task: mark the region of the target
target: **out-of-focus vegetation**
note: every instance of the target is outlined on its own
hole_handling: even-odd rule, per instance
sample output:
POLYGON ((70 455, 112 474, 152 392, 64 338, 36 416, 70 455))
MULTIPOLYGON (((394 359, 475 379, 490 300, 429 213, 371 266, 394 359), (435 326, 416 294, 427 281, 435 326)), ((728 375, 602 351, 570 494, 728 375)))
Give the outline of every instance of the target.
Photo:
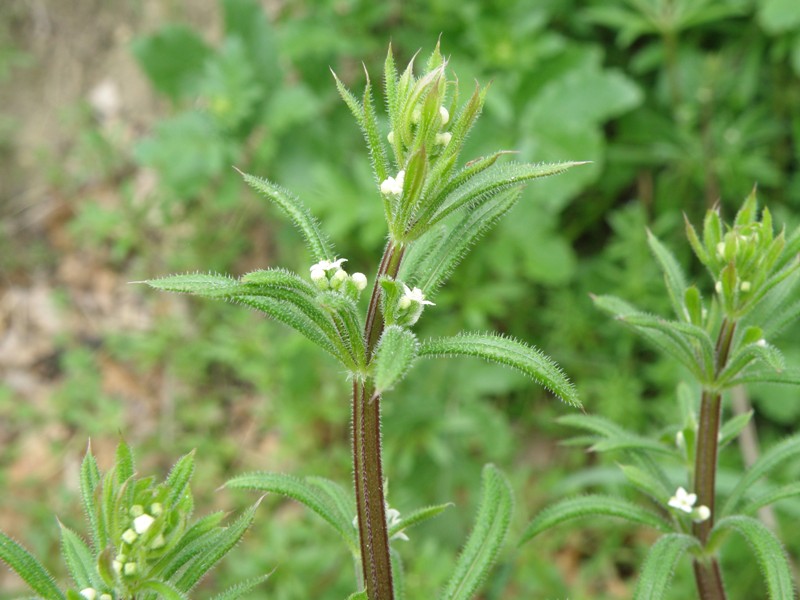
MULTIPOLYGON (((76 108, 74 155, 64 164, 47 163, 50 185, 71 198, 63 228, 75 246, 127 282, 194 268, 237 273, 279 264, 301 271, 308 267, 301 240, 243 185, 231 164, 295 190, 335 236, 352 269, 372 273, 383 242, 383 220, 360 134, 336 91, 329 66, 353 89, 363 86, 363 65, 381 65, 389 39, 400 64, 441 37, 443 50, 463 80, 492 81, 484 117, 464 156, 477 156, 501 145, 527 161, 592 160, 592 165, 538 184, 462 266, 422 325, 422 335, 492 327, 534 343, 555 357, 578 386, 586 409, 640 432, 657 430, 676 410, 675 389, 685 375, 593 308, 588 293, 614 293, 662 315, 670 306, 645 239, 648 226, 689 264, 681 213, 695 221, 718 200, 731 213, 755 183, 779 223, 796 224, 800 206, 800 5, 790 0, 419 1, 374 3, 360 0, 270 3, 268 12, 255 0, 219 0, 219 28, 200 32, 181 20, 135 36, 130 49, 165 108, 153 128, 134 140, 116 138, 76 108), (114 189, 113 199, 80 191, 81 182, 99 179, 114 189), (156 184, 143 195, 135 183, 144 174, 156 173, 156 184)), ((147 326, 58 342, 58 388, 45 407, 28 405, 17 387, 0 382, 0 426, 7 441, 0 464, 0 487, 9 477, 5 469, 31 449, 17 443, 21 431, 67 427, 73 440, 106 439, 112 448, 119 432, 132 442, 143 462, 168 466, 177 456, 197 447, 196 501, 232 509, 251 499, 212 493, 217 486, 244 469, 265 468, 350 482, 347 384, 339 372, 306 341, 255 315, 204 302, 166 300, 137 289, 147 326), (154 409, 132 406, 102 382, 108 363, 125 365, 146 391, 159 394, 154 409)), ((417 375, 385 399, 385 465, 397 509, 453 500, 458 507, 411 534, 407 586, 415 598, 433 597, 446 579, 454 551, 464 537, 483 463, 494 460, 509 474, 517 494, 517 533, 530 515, 550 500, 583 490, 622 487, 623 479, 611 461, 558 447, 569 432, 553 423, 560 410, 511 371, 467 361, 419 365, 417 375)), ((602 526, 580 533, 556 533, 501 559, 485 598, 625 598, 630 596, 644 549, 652 540, 633 531, 602 526)), ((344 598, 353 586, 347 553, 323 526, 291 504, 267 499, 236 556, 216 573, 215 587, 278 567, 267 585, 269 598, 344 598)), ((45 502, 74 506, 75 489, 59 485, 33 503, 7 492, 2 502, 29 525, 15 533, 38 551, 56 544, 58 531, 45 502)), ((797 427, 800 397, 788 389, 751 390, 762 440, 774 440, 797 427)), ((0 230, 0 267, 11 281, 39 266, 45 274, 60 260, 57 251, 33 246, 14 251, 13 231, 0 230)), ((724 554, 732 598, 754 598, 759 573, 745 552, 724 554)), ((0 77, 12 82, 18 54, 0 29, 0 77)), ((678 570, 674 598, 691 597, 693 586, 688 562, 678 570)), ((791 526, 799 506, 785 503, 777 506, 778 527, 791 526)), ((13 137, 13 117, 0 118, 0 153, 13 137)), ((786 359, 800 358, 800 348, 787 331, 786 359)), ((796 559, 800 542, 783 535, 796 559)), ((788 466, 784 476, 797 479, 798 466, 788 466)))

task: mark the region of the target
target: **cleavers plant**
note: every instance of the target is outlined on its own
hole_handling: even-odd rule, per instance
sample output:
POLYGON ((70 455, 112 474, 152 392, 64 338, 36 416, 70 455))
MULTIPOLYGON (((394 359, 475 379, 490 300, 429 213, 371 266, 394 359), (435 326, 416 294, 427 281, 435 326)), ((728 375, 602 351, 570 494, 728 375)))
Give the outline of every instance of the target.
MULTIPOLYGON (((216 512, 192 522, 193 500, 189 486, 194 470, 194 453, 187 454, 177 461, 166 480, 157 484, 153 477, 137 477, 133 455, 127 443, 119 442, 115 464, 106 474, 101 473, 89 447, 80 467, 80 491, 89 532, 89 544, 77 533, 61 522, 61 553, 75 586, 62 591, 52 576, 32 554, 4 533, 0 532, 0 558, 25 581, 38 598, 46 600, 116 600, 136 598, 142 600, 186 600, 194 587, 239 541, 252 523, 258 502, 247 510, 228 526, 221 526, 226 513, 216 512)), ((239 583, 214 596, 212 600, 234 600, 246 594, 267 578, 268 574, 239 583)))
MULTIPOLYGON (((474 356, 517 369, 571 405, 579 405, 575 390, 556 364, 537 349, 513 339, 490 333, 463 333, 456 336, 419 340, 412 329, 440 287, 473 244, 518 202, 522 185, 531 180, 560 173, 580 163, 539 164, 501 163, 502 151, 457 166, 466 137, 480 115, 487 89, 477 86, 461 105, 458 82, 447 79, 447 63, 437 45, 420 77, 414 76, 413 61, 399 74, 390 48, 385 64, 385 93, 388 112, 388 130, 381 129, 369 77, 362 98, 353 95, 334 74, 337 88, 363 131, 373 168, 376 200, 382 202, 389 236, 374 279, 365 314, 359 312, 359 298, 368 285, 364 273, 348 273, 319 224, 295 195, 267 180, 243 173, 246 182, 275 204, 302 233, 315 263, 305 277, 276 267, 252 272, 237 279, 214 274, 185 274, 147 281, 154 288, 215 298, 249 306, 299 331, 340 362, 352 383, 352 442, 355 500, 337 484, 322 478, 301 478, 275 473, 255 473, 234 478, 225 485, 283 494, 304 503, 334 527, 354 556, 358 592, 353 596, 384 600, 403 598, 402 567, 389 542, 406 538, 403 530, 442 511, 446 505, 423 508, 402 518, 387 502, 381 452, 381 396, 405 377, 417 359, 444 356, 474 356)), ((511 493, 506 478, 491 464, 484 469, 482 500, 476 524, 442 596, 450 600, 471 598, 488 571, 506 535, 512 507, 511 493)))
POLYGON ((530 524, 523 538, 523 542, 564 521, 595 516, 613 516, 651 527, 664 533, 650 549, 639 578, 635 599, 663 599, 680 557, 687 552, 691 555, 698 594, 702 600, 719 600, 727 598, 717 552, 730 531, 742 535, 756 556, 771 600, 782 600, 796 597, 790 566, 778 537, 754 515, 764 506, 800 494, 798 483, 781 486, 758 486, 775 468, 800 455, 800 435, 795 434, 766 451, 740 478, 721 503, 717 498, 716 480, 718 451, 736 438, 752 418, 752 411, 734 416, 721 424, 723 392, 736 386, 755 383, 800 385, 800 371, 786 367, 781 352, 768 341, 800 315, 800 304, 795 294, 800 275, 800 227, 788 236, 782 231, 775 236, 770 211, 765 208, 759 218, 755 189, 744 202, 731 225, 723 225, 718 206, 707 211, 700 236, 687 219, 686 229, 691 249, 713 279, 712 298, 704 301, 697 285, 690 285, 674 255, 648 231, 649 246, 663 272, 667 292, 675 313, 675 321, 644 313, 621 299, 610 296, 594 297, 595 305, 614 316, 688 369, 695 385, 681 384, 677 394, 683 421, 652 439, 631 432, 597 416, 570 415, 560 421, 583 429, 588 435, 577 440, 600 452, 621 451, 627 458, 620 466, 629 483, 649 497, 651 506, 646 509, 623 499, 599 494, 565 499, 542 511, 530 524), (686 475, 676 482, 669 467, 679 464, 686 475))

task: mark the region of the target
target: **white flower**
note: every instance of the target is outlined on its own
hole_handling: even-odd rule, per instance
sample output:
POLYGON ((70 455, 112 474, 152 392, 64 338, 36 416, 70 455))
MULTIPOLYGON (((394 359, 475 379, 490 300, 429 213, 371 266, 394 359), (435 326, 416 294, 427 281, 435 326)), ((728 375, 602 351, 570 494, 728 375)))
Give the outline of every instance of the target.
POLYGON ((80 595, 88 600, 94 600, 97 596, 97 591, 93 588, 85 588, 79 592, 80 595))
POLYGON ((446 125, 449 121, 450 117, 448 110, 443 106, 440 106, 439 111, 442 123, 442 125, 446 125))
POLYGON ((142 514, 134 519, 133 523, 133 527, 137 534, 142 534, 148 530, 155 520, 153 517, 147 514, 142 514))
POLYGON ((399 196, 402 195, 404 182, 405 170, 398 171, 397 177, 389 177, 381 183, 380 190, 382 194, 387 195, 399 196))
POLYGON ((124 566, 123 570, 125 575, 133 575, 137 572, 137 567, 136 563, 132 562, 127 562, 124 566))
POLYGON ((122 570, 122 564, 119 560, 114 560, 112 563, 112 567, 115 572, 119 574, 122 570))
POLYGON ((693 512, 693 521, 698 522, 702 522, 706 520, 710 517, 711 513, 710 509, 706 505, 701 505, 696 508, 693 512))
POLYGON ((754 343, 758 346, 761 347, 765 347, 767 346, 767 342, 763 337, 756 342, 754 343))
POLYGON ((419 287, 410 288, 405 284, 403 284, 404 289, 404 293, 399 302, 399 306, 402 310, 408 308, 414 302, 424 305, 435 305, 434 303, 425 299, 423 291, 419 287))
POLYGON ((688 493, 683 487, 679 487, 676 491, 675 495, 668 500, 668 505, 672 507, 687 513, 692 513, 694 505, 697 499, 697 495, 693 493, 688 493))
POLYGON ((340 258, 333 261, 323 260, 311 266, 309 270, 313 273, 315 271, 321 270, 322 271, 326 271, 334 269, 340 269, 342 263, 348 260, 344 258, 340 258))
POLYGON ((351 278, 356 287, 359 291, 363 291, 367 285, 367 277, 363 273, 357 272, 352 274, 351 278))
MULTIPOLYGON (((387 528, 390 528, 400 523, 400 514, 398 510, 391 508, 387 508, 387 528)), ((391 538, 392 540, 396 539, 399 540, 408 541, 409 539, 407 535, 401 530, 393 535, 391 538)))
POLYGON ((436 144, 446 146, 451 142, 452 135, 449 131, 444 133, 440 133, 436 134, 435 141, 436 144))
POLYGON ((122 535, 121 537, 123 541, 129 544, 133 544, 138 536, 136 532, 132 529, 127 529, 122 535))

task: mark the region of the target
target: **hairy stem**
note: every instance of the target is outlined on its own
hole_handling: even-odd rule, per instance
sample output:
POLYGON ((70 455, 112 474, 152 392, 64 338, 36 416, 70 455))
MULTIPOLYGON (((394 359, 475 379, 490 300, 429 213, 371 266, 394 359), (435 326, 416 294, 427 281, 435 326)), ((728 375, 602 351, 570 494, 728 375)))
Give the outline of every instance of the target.
MULTIPOLYGON (((353 460, 362 568, 362 572, 369 600, 393 600, 393 586, 388 534, 387 530, 381 454, 380 397, 374 397, 374 387, 371 381, 354 380, 352 414, 353 460)), ((374 284, 367 315, 364 334, 368 362, 384 328, 383 318, 380 314, 380 277, 384 275, 396 277, 404 250, 390 242, 385 249, 374 284)))
MULTIPOLYGON (((694 490, 697 495, 697 503, 708 507, 710 511, 709 519, 693 525, 693 533, 704 546, 714 523, 715 509, 715 480, 717 465, 718 440, 721 416, 721 393, 704 391, 702 395, 698 427, 694 478, 694 490)), ((697 558, 694 562, 695 577, 699 594, 702 600, 722 600, 726 598, 718 562, 715 557, 709 557, 704 561, 697 558)), ((725 319, 721 326, 716 345, 716 358, 715 370, 718 375, 726 365, 731 347, 737 322, 725 319)))

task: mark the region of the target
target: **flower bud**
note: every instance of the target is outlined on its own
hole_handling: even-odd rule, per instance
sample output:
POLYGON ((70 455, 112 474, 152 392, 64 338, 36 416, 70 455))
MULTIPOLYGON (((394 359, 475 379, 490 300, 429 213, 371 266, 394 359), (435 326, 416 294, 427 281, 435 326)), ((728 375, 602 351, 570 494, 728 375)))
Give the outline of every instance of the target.
POLYGON ((367 284, 367 277, 363 273, 357 272, 352 274, 351 278, 358 291, 362 291, 366 288, 367 284))
POLYGON ((436 134, 435 143, 439 145, 446 146, 449 144, 452 138, 452 134, 449 132, 442 133, 436 134))
POLYGON ((85 588, 79 592, 80 596, 81 596, 87 600, 95 600, 97 596, 97 591, 93 588, 85 588))
POLYGON ((129 562, 124 564, 123 570, 124 574, 129 576, 134 575, 137 571, 137 567, 136 563, 132 562, 129 562))
POLYGON ((387 139, 390 144, 394 144, 394 131, 390 131, 387 136, 387 139))
POLYGON ((147 514, 143 514, 135 518, 133 522, 133 527, 137 534, 142 534, 148 530, 155 520, 153 517, 147 514))
POLYGON ((449 121, 450 117, 449 112, 444 106, 440 106, 439 111, 442 123, 442 125, 446 125, 449 121))
POLYGON ((122 540, 128 544, 133 544, 138 537, 137 533, 132 529, 127 529, 121 536, 122 540))

